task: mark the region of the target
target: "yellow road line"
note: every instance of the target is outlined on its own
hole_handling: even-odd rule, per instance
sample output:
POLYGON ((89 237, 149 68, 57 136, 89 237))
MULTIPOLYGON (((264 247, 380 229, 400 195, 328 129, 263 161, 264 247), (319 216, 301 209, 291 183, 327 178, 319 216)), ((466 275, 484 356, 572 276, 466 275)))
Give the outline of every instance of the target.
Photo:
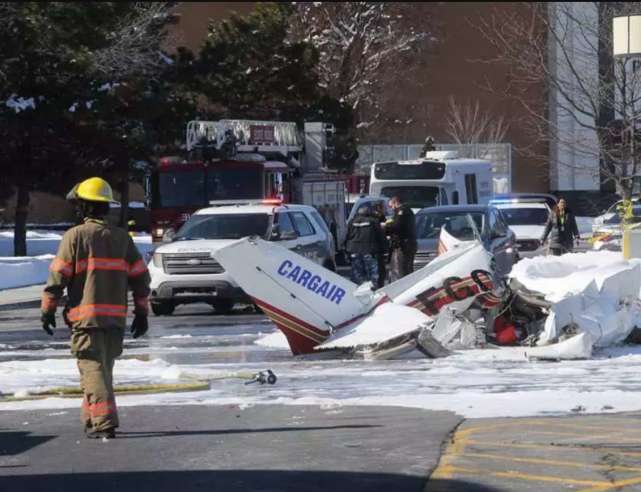
MULTIPOLYGON (((584 430, 591 431, 598 430, 600 433, 605 432, 619 432, 627 434, 634 433, 635 431, 641 433, 641 426, 639 429, 619 428, 606 428, 596 423, 587 426, 575 424, 568 424, 561 422, 547 421, 544 419, 527 419, 517 421, 486 426, 477 426, 464 429, 461 432, 480 434, 484 431, 492 431, 499 427, 521 426, 525 426, 529 425, 547 427, 560 427, 573 428, 579 430, 584 430)), ((641 424, 641 420, 633 421, 628 420, 627 422, 632 423, 641 424)), ((585 435, 576 433, 573 435, 585 435)))
POLYGON ((612 485, 611 482, 587 480, 581 480, 562 477, 543 475, 536 475, 514 471, 493 471, 481 469, 473 469, 454 466, 451 466, 451 472, 455 473, 491 476, 501 478, 511 478, 520 480, 533 481, 563 483, 575 485, 580 485, 594 487, 603 487, 612 485))
POLYGON ((488 453, 465 453, 460 456, 465 457, 483 458, 493 460, 500 460, 536 464, 542 464, 550 466, 567 467, 601 469, 634 472, 641 472, 641 467, 637 467, 622 465, 608 465, 590 464, 578 461, 546 460, 548 459, 518 457, 503 455, 499 455, 488 453))
MULTIPOLYGON (((629 434, 634 431, 641 433, 641 428, 636 429, 624 428, 616 428, 604 427, 596 423, 593 425, 589 426, 574 424, 569 424, 561 422, 556 423, 554 422, 533 422, 529 425, 542 426, 546 427, 549 426, 571 428, 579 430, 583 430, 592 431, 598 430, 600 432, 619 432, 629 434)), ((641 424, 641 421, 637 421, 637 424, 641 424)))
POLYGON ((521 443, 494 442, 488 441, 484 442, 476 440, 468 440, 467 445, 480 445, 490 447, 520 448, 525 449, 539 449, 565 451, 572 451, 572 450, 585 452, 590 451, 605 451, 611 454, 619 454, 624 456, 641 457, 641 452, 622 451, 617 448, 604 447, 598 446, 583 447, 563 446, 548 444, 541 444, 525 442, 521 443))
POLYGON ((616 489, 630 485, 635 485, 641 483, 641 477, 633 477, 633 478, 622 480, 618 480, 608 484, 594 486, 587 489, 581 489, 581 492, 598 492, 606 490, 616 489))
MULTIPOLYGON (((579 430, 592 431, 596 430, 610 432, 610 434, 588 435, 584 433, 558 432, 528 429, 527 433, 546 435, 551 435, 578 439, 567 439, 576 441, 580 440, 608 438, 631 442, 640 442, 641 438, 632 438, 615 435, 620 432, 630 434, 629 429, 604 429, 596 424, 592 426, 586 426, 567 424, 560 422, 546 422, 539 419, 521 419, 511 422, 475 426, 456 431, 452 437, 431 478, 451 479, 457 473, 464 473, 531 481, 551 482, 587 486, 591 492, 595 492, 634 484, 641 483, 641 477, 614 482, 582 480, 545 475, 537 475, 515 471, 498 471, 464 468, 454 464, 455 458, 468 457, 506 460, 525 463, 584 468, 616 470, 630 472, 636 472, 641 471, 641 467, 630 467, 622 465, 607 465, 585 464, 573 461, 556 461, 534 458, 523 458, 485 453, 465 452, 469 445, 500 446, 517 448, 522 447, 558 448, 565 449, 561 447, 541 444, 505 444, 494 442, 483 443, 482 436, 486 433, 493 433, 497 430, 517 426, 521 427, 529 425, 538 426, 573 428, 579 430)), ((613 451, 619 454, 627 454, 620 451, 613 451)), ((608 450, 604 446, 599 449, 608 450)))

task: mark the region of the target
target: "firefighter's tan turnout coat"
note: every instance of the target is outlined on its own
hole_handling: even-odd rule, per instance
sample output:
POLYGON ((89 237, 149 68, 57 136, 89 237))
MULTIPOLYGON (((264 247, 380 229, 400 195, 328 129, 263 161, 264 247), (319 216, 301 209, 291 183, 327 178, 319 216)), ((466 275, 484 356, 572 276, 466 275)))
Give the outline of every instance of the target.
POLYGON ((72 329, 71 344, 72 353, 77 357, 84 397, 82 419, 86 427, 98 430, 119 426, 113 390, 112 375, 114 360, 121 353, 127 310, 127 291, 132 288, 134 304, 134 314, 147 315, 150 277, 145 263, 127 232, 95 219, 86 219, 83 224, 70 229, 64 234, 56 256, 50 266, 48 281, 42 296, 42 312, 54 313, 66 287, 68 300, 65 312, 72 329))

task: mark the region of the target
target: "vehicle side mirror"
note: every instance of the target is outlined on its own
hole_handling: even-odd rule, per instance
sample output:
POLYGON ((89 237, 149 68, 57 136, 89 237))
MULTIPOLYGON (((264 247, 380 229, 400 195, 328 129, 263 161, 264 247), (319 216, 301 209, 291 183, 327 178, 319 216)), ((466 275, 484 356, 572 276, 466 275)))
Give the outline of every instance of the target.
POLYGON ((272 227, 269 239, 271 241, 276 241, 280 240, 280 229, 278 225, 279 224, 274 224, 272 227))
POLYGON ((457 191, 453 191, 452 196, 452 204, 454 205, 458 205, 459 203, 459 192, 457 191))
POLYGON ((280 235, 279 240, 284 241, 293 240, 297 238, 296 232, 292 231, 287 231, 280 233, 280 235))

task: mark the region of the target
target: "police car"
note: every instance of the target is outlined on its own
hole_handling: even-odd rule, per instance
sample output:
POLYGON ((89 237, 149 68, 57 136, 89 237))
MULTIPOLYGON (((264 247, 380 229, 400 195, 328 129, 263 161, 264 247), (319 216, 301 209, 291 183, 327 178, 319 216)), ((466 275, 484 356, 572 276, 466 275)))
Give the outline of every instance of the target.
POLYGON ((255 202, 212 202, 212 206, 195 212, 176 234, 170 243, 159 246, 155 251, 149 265, 151 277, 151 308, 156 315, 170 315, 177 305, 199 302, 210 303, 218 313, 230 312, 236 302, 252 302, 214 257, 217 250, 243 237, 257 236, 270 241, 274 241, 330 270, 334 270, 334 241, 331 233, 321 215, 311 206, 292 204, 283 204, 278 200, 263 200, 255 202))
POLYGON ((546 252, 546 247, 541 241, 547 222, 552 212, 545 198, 533 197, 519 197, 512 199, 504 199, 496 198, 490 201, 491 204, 500 210, 510 228, 515 234, 520 258, 529 258, 544 255, 546 252))

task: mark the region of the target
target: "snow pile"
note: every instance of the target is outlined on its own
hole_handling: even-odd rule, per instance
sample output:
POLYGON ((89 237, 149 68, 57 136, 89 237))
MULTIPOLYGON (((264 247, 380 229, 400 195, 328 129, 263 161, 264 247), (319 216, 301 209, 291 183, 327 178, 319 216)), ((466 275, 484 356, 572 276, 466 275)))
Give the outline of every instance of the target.
POLYGON ((33 97, 27 98, 19 97, 18 98, 16 94, 12 94, 10 98, 5 101, 6 106, 13 109, 16 114, 29 108, 36 110, 36 106, 35 101, 33 97))
MULTIPOLYGON (((27 252, 30 256, 34 256, 50 254, 55 254, 63 233, 59 231, 53 231, 40 230, 36 231, 27 231, 27 252)), ((14 235, 14 231, 0 231, 0 257, 8 257, 13 255, 14 251, 14 244, 13 246, 14 235)))
POLYGON ((542 293, 552 304, 543 332, 538 341, 538 345, 546 345, 559 339, 566 327, 573 326, 581 333, 588 334, 594 347, 606 347, 623 341, 635 326, 641 325, 641 305, 639 298, 641 287, 641 264, 637 261, 627 261, 622 259, 620 253, 608 252, 589 252, 577 254, 568 254, 557 257, 551 256, 525 259, 515 265, 510 275, 530 290, 542 293))
MULTIPOLYGON (((52 258, 57 252, 63 233, 59 231, 36 230, 38 231, 27 231, 27 251, 30 256, 24 257, 13 257, 14 248, 13 243, 14 235, 13 231, 0 231, 0 289, 14 288, 46 282, 48 265, 52 258)), ((154 248, 150 234, 142 234, 132 237, 142 257, 147 260, 154 248)))
POLYGON ((0 258, 0 289, 14 288, 41 284, 45 283, 47 278, 49 265, 54 255, 42 255, 34 257, 4 257, 0 258))
POLYGON ((254 344, 264 347, 271 348, 289 350, 289 345, 286 336, 279 330, 269 334, 257 339, 254 344))

